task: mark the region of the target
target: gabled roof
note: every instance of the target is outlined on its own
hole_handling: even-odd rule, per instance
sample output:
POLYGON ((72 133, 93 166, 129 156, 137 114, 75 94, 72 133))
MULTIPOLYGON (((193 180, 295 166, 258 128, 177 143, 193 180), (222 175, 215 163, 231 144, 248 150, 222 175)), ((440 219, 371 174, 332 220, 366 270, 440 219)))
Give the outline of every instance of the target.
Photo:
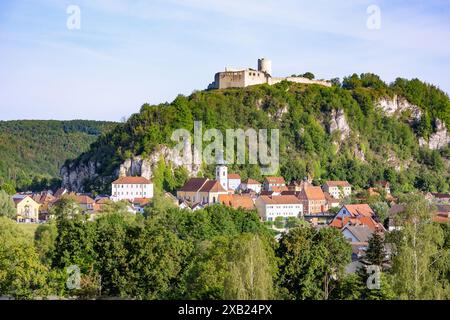
POLYGON ((307 201, 308 200, 325 200, 325 196, 320 186, 311 186, 306 188, 301 192, 306 196, 307 201))
POLYGON ((217 180, 208 180, 202 187, 199 191, 200 192, 222 192, 226 193, 227 192, 217 180))
POLYGON ((207 178, 191 178, 186 182, 184 186, 179 189, 179 191, 190 192, 195 192, 199 191, 202 187, 208 180, 207 178))
POLYGON ((55 192, 54 197, 58 198, 67 193, 68 191, 68 190, 64 188, 60 188, 55 192))
POLYGON ((229 175, 228 173, 228 179, 238 179, 240 180, 241 178, 239 174, 230 173, 229 175))
POLYGON ((367 225, 361 224, 363 225, 348 225, 343 228, 342 231, 347 230, 357 239, 357 242, 368 242, 370 238, 371 238, 374 231, 370 229, 367 225))
POLYGON ((351 185, 346 181, 337 181, 329 180, 331 181, 326 181, 326 183, 325 184, 330 187, 350 187, 351 185))
POLYGON ((150 180, 140 176, 138 177, 134 177, 129 176, 125 177, 121 177, 111 183, 114 184, 151 184, 152 182, 150 180))
POLYGON ((285 181, 283 177, 277 177, 273 176, 271 177, 266 177, 265 180, 266 181, 270 184, 285 184, 285 181))
POLYGON ((301 202, 296 196, 290 195, 280 195, 278 196, 262 196, 261 195, 260 200, 267 205, 268 204, 301 204, 301 202))
POLYGON ((365 225, 370 229, 373 231, 380 230, 378 231, 383 231, 385 230, 382 224, 378 223, 370 217, 365 216, 353 217, 345 216, 347 217, 335 217, 330 224, 331 227, 339 228, 340 229, 346 226, 347 225, 365 225))
POLYGON ((362 216, 371 217, 374 215, 374 211, 372 210, 368 204, 349 204, 344 206, 344 208, 349 212, 352 217, 362 216))

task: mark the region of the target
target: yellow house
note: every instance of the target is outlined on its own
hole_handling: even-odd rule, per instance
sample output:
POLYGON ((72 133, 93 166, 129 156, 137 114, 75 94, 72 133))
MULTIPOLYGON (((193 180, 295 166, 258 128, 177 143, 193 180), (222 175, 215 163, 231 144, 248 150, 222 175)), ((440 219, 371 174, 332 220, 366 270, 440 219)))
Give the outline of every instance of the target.
POLYGON ((27 196, 19 196, 13 198, 16 208, 17 215, 16 218, 17 222, 38 222, 39 216, 39 210, 40 204, 32 199, 31 197, 26 195, 27 196))

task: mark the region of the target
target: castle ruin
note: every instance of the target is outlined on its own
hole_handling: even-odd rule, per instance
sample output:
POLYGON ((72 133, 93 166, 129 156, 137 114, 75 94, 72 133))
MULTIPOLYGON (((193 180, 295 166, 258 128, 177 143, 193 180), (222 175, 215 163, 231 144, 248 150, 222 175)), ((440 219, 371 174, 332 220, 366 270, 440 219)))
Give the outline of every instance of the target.
POLYGON ((261 84, 267 84, 272 85, 280 82, 284 80, 297 83, 312 84, 317 84, 330 87, 332 82, 323 80, 311 80, 307 78, 294 76, 288 77, 272 77, 272 64, 270 60, 262 58, 258 60, 258 66, 257 70, 251 68, 241 69, 225 68, 225 71, 219 72, 215 74, 214 82, 210 83, 207 89, 215 89, 238 88, 261 84))

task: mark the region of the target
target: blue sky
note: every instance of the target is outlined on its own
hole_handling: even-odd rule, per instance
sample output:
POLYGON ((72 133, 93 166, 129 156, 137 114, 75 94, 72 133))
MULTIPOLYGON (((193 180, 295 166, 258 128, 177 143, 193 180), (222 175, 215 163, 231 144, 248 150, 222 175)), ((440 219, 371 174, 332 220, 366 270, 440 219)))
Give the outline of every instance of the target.
POLYGON ((263 56, 272 59, 273 76, 281 76, 311 71, 319 78, 343 77, 355 72, 374 72, 390 83, 397 77, 418 78, 436 85, 450 93, 450 0, 411 1, 341 0, 337 1, 223 0, 149 0, 61 0, 1 0, 0 5, 0 120, 21 119, 79 119, 118 120, 138 111, 143 103, 158 103, 172 100, 179 93, 188 95, 194 90, 204 89, 213 79, 213 74, 227 66, 256 68, 256 59, 263 56), (69 5, 78 5, 81 11, 81 30, 69 30, 65 24, 69 16, 66 11, 69 5), (369 5, 378 5, 381 15, 381 28, 374 31, 366 27, 369 5))

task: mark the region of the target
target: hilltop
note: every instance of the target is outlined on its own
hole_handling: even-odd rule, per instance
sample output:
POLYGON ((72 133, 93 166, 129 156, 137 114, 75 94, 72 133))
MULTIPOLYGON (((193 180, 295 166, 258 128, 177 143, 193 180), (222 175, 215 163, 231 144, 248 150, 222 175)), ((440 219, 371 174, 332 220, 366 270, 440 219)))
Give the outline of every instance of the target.
POLYGON ((59 186, 59 170, 66 159, 72 158, 89 149, 89 145, 96 140, 100 134, 109 130, 116 125, 111 122, 80 120, 67 121, 45 120, 19 120, 15 121, 0 121, 0 186, 6 183, 20 190, 44 188, 50 186, 59 186))
MULTIPOLYGON (((67 161, 61 170, 64 186, 77 191, 109 192, 109 184, 121 171, 128 174, 154 176, 166 190, 174 190, 190 175, 202 174, 212 176, 214 166, 191 167, 181 167, 167 155, 171 134, 175 129, 184 128, 192 131, 194 120, 202 121, 204 129, 215 128, 223 131, 228 128, 280 128, 280 173, 286 180, 310 178, 319 183, 325 179, 347 180, 357 188, 367 187, 377 180, 385 179, 390 181, 394 192, 407 192, 416 190, 445 192, 449 190, 448 158, 449 152, 449 137, 447 129, 450 124, 450 101, 448 95, 435 86, 424 83, 417 79, 409 80, 398 78, 394 83, 386 84, 378 76, 369 73, 345 78, 342 83, 335 81, 332 87, 294 83, 285 81, 272 86, 264 84, 244 88, 201 91, 195 92, 189 96, 179 96, 171 103, 156 105, 145 105, 125 123, 117 125, 113 130, 100 136, 88 150, 73 160, 67 161)), ((234 165, 230 170, 241 174, 242 179, 249 177, 262 179, 258 167, 249 165, 239 166, 234 165)))

